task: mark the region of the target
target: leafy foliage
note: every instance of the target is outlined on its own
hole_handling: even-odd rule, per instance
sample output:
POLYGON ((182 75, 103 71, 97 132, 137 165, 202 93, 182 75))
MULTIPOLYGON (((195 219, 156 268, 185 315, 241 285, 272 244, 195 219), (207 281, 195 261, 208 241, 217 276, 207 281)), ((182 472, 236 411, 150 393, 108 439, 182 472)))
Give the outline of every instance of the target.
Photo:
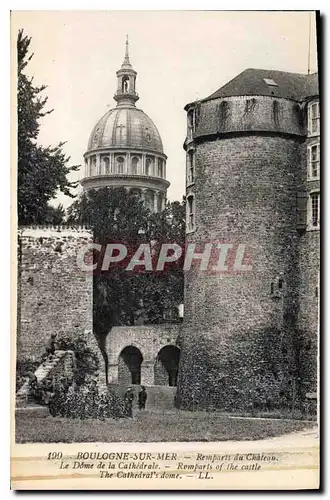
MULTIPOLYGON (((180 261, 161 272, 139 270, 131 273, 126 271, 124 266, 113 266, 107 271, 101 271, 103 252, 95 257, 99 265, 98 270, 94 275, 94 325, 95 333, 107 365, 106 353, 104 346, 105 338, 114 325, 152 324, 164 322, 168 311, 176 311, 176 306, 183 301, 183 273, 180 261)), ((134 252, 141 243, 151 244, 156 256, 162 243, 175 243, 183 245, 185 230, 185 213, 184 202, 168 203, 164 211, 158 214, 150 213, 139 197, 123 188, 102 188, 98 190, 88 190, 68 208, 68 222, 93 226, 95 242, 100 243, 104 249, 107 243, 123 243, 134 252)))
POLYGON ((53 147, 44 147, 37 144, 40 128, 40 119, 53 111, 44 109, 48 98, 43 96, 44 86, 33 86, 33 78, 29 78, 25 72, 27 66, 33 55, 29 53, 31 39, 20 30, 17 39, 17 56, 18 70, 17 91, 18 149, 18 224, 45 223, 58 223, 62 221, 64 213, 62 206, 55 208, 49 205, 49 201, 54 198, 59 190, 72 198, 71 188, 77 187, 77 182, 69 182, 67 176, 70 172, 78 170, 79 166, 68 166, 69 158, 63 151, 63 142, 53 147))

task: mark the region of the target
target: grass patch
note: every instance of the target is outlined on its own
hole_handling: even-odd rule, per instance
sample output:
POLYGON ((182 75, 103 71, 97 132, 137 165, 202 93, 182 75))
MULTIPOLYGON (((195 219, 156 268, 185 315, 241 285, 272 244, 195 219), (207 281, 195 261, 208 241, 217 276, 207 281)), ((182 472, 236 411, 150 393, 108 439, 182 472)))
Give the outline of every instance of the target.
POLYGON ((215 413, 176 411, 169 411, 162 413, 144 411, 135 415, 133 419, 107 419, 103 421, 92 419, 86 420, 46 417, 25 413, 16 416, 16 442, 20 443, 35 442, 127 442, 219 441, 233 440, 238 441, 265 439, 305 429, 314 426, 316 422, 310 422, 282 420, 232 418, 215 413))

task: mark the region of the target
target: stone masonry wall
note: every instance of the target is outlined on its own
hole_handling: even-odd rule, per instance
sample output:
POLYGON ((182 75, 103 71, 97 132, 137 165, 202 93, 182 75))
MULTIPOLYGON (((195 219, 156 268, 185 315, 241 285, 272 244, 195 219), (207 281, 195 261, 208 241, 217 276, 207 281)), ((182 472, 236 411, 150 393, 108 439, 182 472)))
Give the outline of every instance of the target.
POLYGON ((319 319, 320 287, 320 236, 319 231, 310 231, 301 237, 299 270, 300 272, 299 305, 300 303, 298 327, 302 337, 301 352, 301 358, 302 370, 301 375, 304 393, 317 391, 317 367, 318 345, 319 319))
MULTIPOLYGON (((317 392, 317 369, 319 318, 320 290, 320 230, 311 228, 308 219, 306 229, 302 234, 300 239, 299 258, 300 283, 299 292, 299 307, 298 325, 301 336, 301 358, 302 370, 301 372, 302 388, 305 393, 317 392)), ((302 146, 302 174, 301 191, 305 193, 307 201, 311 191, 320 191, 320 180, 309 180, 307 172, 307 146, 318 143, 320 139, 319 136, 308 138, 302 146)), ((310 215, 307 210, 307 220, 310 215)))
MULTIPOLYGON (((299 290, 299 309, 298 322, 297 326, 300 333, 300 360, 301 370, 300 374, 302 397, 307 393, 317 393, 317 367, 319 328, 320 281, 320 232, 318 228, 311 227, 310 220, 311 214, 308 209, 306 212, 306 227, 304 232, 302 230, 299 247, 299 273, 300 277, 299 290)), ((312 179, 309 174, 308 157, 307 153, 308 147, 320 143, 320 135, 309 135, 301 146, 301 171, 300 192, 306 194, 306 201, 308 204, 308 198, 311 192, 320 191, 320 178, 312 179)))
POLYGON ((303 111, 300 104, 291 100, 266 96, 235 96, 212 100, 204 102, 196 108, 196 130, 194 136, 199 137, 208 136, 212 134, 218 134, 244 132, 256 132, 281 133, 304 136, 304 128, 303 111))
POLYGON ((18 238, 18 264, 19 268, 18 277, 18 297, 17 360, 39 360, 51 335, 55 333, 59 335, 63 334, 78 333, 91 335, 92 329, 92 277, 80 270, 76 262, 77 250, 93 238, 91 231, 80 228, 52 228, 40 227, 38 228, 20 228, 18 238))
POLYGON ((180 347, 181 332, 182 324, 162 324, 160 325, 136 326, 129 326, 113 327, 108 336, 107 341, 107 347, 109 358, 109 382, 114 384, 118 383, 118 362, 121 351, 126 347, 130 346, 134 346, 141 352, 143 359, 141 367, 141 384, 150 385, 154 385, 154 368, 156 359, 159 352, 163 347, 170 345, 180 347))

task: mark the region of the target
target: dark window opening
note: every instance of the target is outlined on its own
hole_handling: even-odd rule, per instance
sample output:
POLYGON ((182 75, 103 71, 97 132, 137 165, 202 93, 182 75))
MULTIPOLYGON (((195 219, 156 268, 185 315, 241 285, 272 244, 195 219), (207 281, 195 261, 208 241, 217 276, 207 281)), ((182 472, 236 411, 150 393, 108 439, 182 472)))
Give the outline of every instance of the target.
POLYGON ((129 78, 128 76, 124 76, 122 80, 122 92, 125 93, 129 92, 129 78))
POLYGON ((117 165, 117 173, 123 173, 124 169, 124 161, 125 161, 123 157, 117 157, 116 161, 117 165))
POLYGON ((194 204, 194 200, 193 196, 189 196, 187 199, 188 203, 188 230, 193 230, 194 228, 195 223, 194 204))

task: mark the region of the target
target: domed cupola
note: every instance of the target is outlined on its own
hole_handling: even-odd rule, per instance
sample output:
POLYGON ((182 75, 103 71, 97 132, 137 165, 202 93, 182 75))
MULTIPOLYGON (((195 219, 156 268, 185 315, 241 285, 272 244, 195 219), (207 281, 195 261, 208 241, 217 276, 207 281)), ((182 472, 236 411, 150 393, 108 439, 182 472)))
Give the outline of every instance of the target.
POLYGON ((127 38, 124 61, 117 73, 118 86, 114 98, 118 105, 106 113, 97 123, 92 130, 85 155, 85 168, 84 177, 81 181, 84 190, 108 186, 113 187, 124 187, 131 189, 144 199, 148 207, 153 211, 160 211, 165 206, 166 193, 169 183, 166 179, 166 155, 164 154, 162 141, 157 128, 151 119, 140 109, 136 108, 135 104, 139 97, 136 91, 136 82, 137 72, 133 69, 129 57, 128 40, 127 38))

